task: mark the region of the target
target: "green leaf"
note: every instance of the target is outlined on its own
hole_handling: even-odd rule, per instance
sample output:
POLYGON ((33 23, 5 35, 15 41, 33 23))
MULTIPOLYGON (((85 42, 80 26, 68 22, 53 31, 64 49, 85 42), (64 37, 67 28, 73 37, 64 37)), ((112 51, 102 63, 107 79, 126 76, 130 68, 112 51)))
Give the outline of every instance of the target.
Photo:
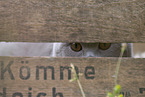
POLYGON ((123 97, 123 95, 121 94, 117 97, 123 97))
POLYGON ((114 95, 119 94, 121 90, 121 86, 120 85, 116 85, 114 88, 114 95))
POLYGON ((109 97, 114 97, 112 93, 109 92, 107 95, 109 97))

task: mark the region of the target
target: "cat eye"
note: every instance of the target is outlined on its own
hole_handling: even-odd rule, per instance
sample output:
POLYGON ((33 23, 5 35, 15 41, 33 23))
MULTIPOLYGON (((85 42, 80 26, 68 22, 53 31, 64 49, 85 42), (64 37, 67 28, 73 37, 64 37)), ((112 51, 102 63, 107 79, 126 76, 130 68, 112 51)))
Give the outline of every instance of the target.
POLYGON ((71 45, 71 49, 76 52, 78 52, 82 50, 82 47, 80 43, 72 43, 71 45))
POLYGON ((106 50, 110 48, 111 44, 112 43, 99 43, 99 47, 98 45, 99 49, 103 50, 106 50))

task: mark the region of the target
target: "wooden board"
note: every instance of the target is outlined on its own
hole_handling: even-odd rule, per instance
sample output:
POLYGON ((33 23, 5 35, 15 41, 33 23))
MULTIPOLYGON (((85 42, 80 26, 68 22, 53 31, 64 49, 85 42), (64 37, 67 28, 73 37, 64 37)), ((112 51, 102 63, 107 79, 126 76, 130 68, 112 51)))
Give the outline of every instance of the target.
MULTIPOLYGON (((118 59, 116 58, 44 58, 40 57, 40 58, 36 57, 32 58, 26 57, 0 57, 0 97, 41 97, 39 96, 48 97, 61 97, 82 97, 81 94, 80 90, 76 81, 72 82, 69 82, 69 79, 73 78, 70 67, 70 63, 73 63, 76 67, 77 72, 82 74, 83 75, 78 76, 86 95, 86 97, 105 97, 107 91, 111 91, 114 86, 114 77, 113 77, 115 73, 116 65, 118 59)), ((145 97, 145 59, 124 58, 122 61, 119 73, 119 77, 118 82, 122 87, 122 93, 124 93, 124 97, 145 97)))
POLYGON ((19 41, 28 42, 48 42, 48 41, 52 42, 56 41, 69 42, 126 42, 145 42, 145 1, 143 0, 86 0, 31 0, 1 0, 0 3, 0 41, 19 41))

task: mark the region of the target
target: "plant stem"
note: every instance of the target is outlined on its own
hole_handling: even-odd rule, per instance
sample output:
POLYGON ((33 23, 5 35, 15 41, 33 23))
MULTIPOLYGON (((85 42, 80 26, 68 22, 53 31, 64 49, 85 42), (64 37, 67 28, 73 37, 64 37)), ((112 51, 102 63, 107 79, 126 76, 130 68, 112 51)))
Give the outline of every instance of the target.
POLYGON ((79 80, 79 78, 77 81, 80 89, 81 91, 82 96, 85 97, 86 97, 81 84, 79 80))
POLYGON ((71 62, 70 66, 71 64, 72 70, 74 73, 74 77, 76 78, 72 79, 73 81, 74 79, 78 81, 77 82, 79 86, 82 96, 82 97, 86 97, 84 91, 80 82, 78 76, 76 72, 73 64, 71 62))
POLYGON ((127 46, 127 44, 126 43, 122 43, 122 46, 120 55, 118 59, 116 70, 115 77, 115 85, 117 85, 117 82, 119 70, 122 58, 124 52, 127 46))

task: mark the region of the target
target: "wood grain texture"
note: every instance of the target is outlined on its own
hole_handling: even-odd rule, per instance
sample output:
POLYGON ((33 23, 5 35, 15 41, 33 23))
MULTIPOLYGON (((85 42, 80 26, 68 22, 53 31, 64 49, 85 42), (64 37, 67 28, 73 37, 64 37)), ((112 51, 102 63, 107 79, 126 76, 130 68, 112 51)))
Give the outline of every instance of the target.
POLYGON ((56 41, 69 42, 107 42, 145 42, 145 4, 144 0, 122 0, 120 1, 114 0, 71 0, 18 0, 1 0, 0 3, 0 41, 6 41, 41 42, 52 42, 56 41))
MULTIPOLYGON (((87 97, 105 97, 107 91, 111 91, 114 86, 114 77, 113 77, 115 73, 116 65, 118 59, 116 58, 47 58, 39 57, 41 58, 36 57, 32 58, 26 57, 0 57, 0 90, 0 96, 3 92, 3 90, 6 92, 4 97, 12 97, 14 94, 18 96, 18 93, 24 95, 18 97, 28 97, 28 93, 30 96, 30 94, 34 97, 38 97, 40 96, 36 96, 40 93, 46 93, 46 97, 56 97, 52 95, 54 93, 53 89, 56 89, 55 93, 61 93, 64 95, 59 97, 81 97, 81 93, 77 83, 76 81, 72 82, 69 82, 68 77, 68 71, 64 70, 63 80, 62 78, 62 74, 60 77, 61 66, 65 67, 70 67, 70 63, 73 63, 78 69, 79 73, 83 74, 79 76, 79 79, 85 92, 86 96, 87 97), (54 78, 52 78, 52 72, 50 68, 45 71, 47 71, 45 74, 43 68, 39 68, 39 72, 38 73, 37 67, 41 67, 39 66, 47 67, 49 66, 54 67, 54 78), (89 79, 87 79, 88 75, 92 75, 88 77, 93 77, 95 78, 89 79), (92 73, 93 68, 94 69, 94 73, 92 73), (46 75, 46 79, 45 80, 44 75, 46 75), (39 73, 39 78, 38 76, 39 73)), ((123 97, 144 97, 145 95, 145 60, 143 59, 123 58, 120 69, 119 74, 118 82, 122 87, 122 91, 125 95, 129 95, 123 97)), ((72 75, 71 78, 73 77, 72 75)))

